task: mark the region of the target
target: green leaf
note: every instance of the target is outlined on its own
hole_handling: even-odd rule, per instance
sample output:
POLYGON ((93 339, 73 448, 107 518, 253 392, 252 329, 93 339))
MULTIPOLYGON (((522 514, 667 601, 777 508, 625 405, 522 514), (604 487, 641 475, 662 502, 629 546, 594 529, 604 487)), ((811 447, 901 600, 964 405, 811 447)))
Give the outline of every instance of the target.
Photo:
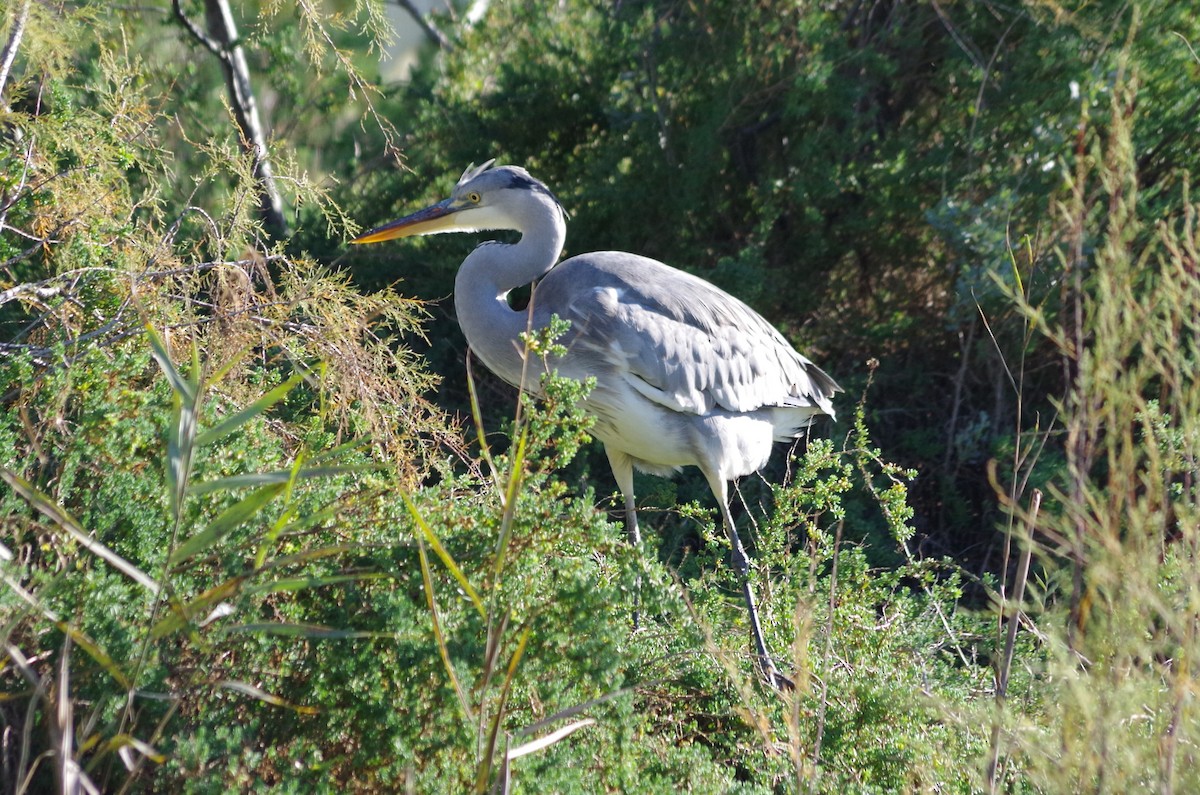
POLYGON ((189 493, 195 496, 226 490, 271 484, 286 484, 294 477, 299 480, 340 475, 376 469, 377 465, 361 465, 306 468, 294 474, 291 469, 259 473, 252 473, 227 477, 196 484, 190 487, 189 493))
POLYGON ((431 547, 462 587, 464 591, 475 606, 481 617, 486 617, 486 610, 479 595, 451 556, 441 544, 436 535, 426 522, 409 496, 404 491, 400 491, 401 496, 414 520, 431 547))
POLYGON ((266 393, 248 407, 234 414, 227 417, 217 425, 199 434, 196 438, 195 443, 198 448, 215 442, 235 431, 255 417, 264 412, 287 396, 290 391, 303 381, 303 375, 296 374, 266 393))
POLYGON ((259 489, 221 513, 204 529, 190 537, 170 554, 167 563, 174 565, 210 547, 227 534, 250 519, 279 494, 283 491, 284 484, 273 484, 259 489))

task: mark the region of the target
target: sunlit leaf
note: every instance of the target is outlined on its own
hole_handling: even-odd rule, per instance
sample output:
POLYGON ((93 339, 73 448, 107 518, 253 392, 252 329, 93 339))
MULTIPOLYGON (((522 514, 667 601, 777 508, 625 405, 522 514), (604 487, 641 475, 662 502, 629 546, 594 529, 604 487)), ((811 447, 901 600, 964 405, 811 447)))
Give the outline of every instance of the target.
POLYGON ((116 681, 124 688, 128 689, 131 685, 130 679, 111 657, 80 629, 64 621, 58 621, 55 625, 62 632, 70 637, 74 643, 99 664, 116 681))
POLYGON ((231 531, 240 526, 258 513, 283 490, 283 484, 274 484, 257 490, 221 513, 205 528, 192 536, 173 550, 168 559, 169 563, 173 565, 209 548, 231 531))
POLYGON ((202 613, 206 613, 213 605, 238 593, 246 578, 239 576, 230 579, 204 592, 186 604, 172 604, 172 613, 158 622, 152 629, 150 634, 152 639, 158 639, 179 629, 202 613))
POLYGON ((303 381, 303 375, 296 374, 266 393, 248 407, 234 414, 227 417, 217 425, 197 435, 195 442, 196 446, 200 447, 211 444, 223 438, 241 427, 255 417, 263 413, 287 396, 293 388, 303 381))
POLYGON ((544 749, 551 746, 577 731, 595 723, 595 719, 587 718, 570 724, 537 739, 508 750, 506 756, 510 761, 518 758, 544 749))
POLYGON ((425 538, 439 558, 459 583, 476 608, 481 616, 486 616, 486 610, 481 599, 453 558, 443 547, 433 531, 426 522, 408 495, 400 490, 400 495, 425 538))
POLYGON ((267 692, 256 686, 242 681, 232 680, 220 680, 216 686, 247 695, 265 703, 291 710, 301 714, 316 714, 320 711, 314 707, 295 704, 273 694, 267 692))
POLYGON ((133 770, 138 762, 132 755, 131 751, 135 751, 142 756, 158 764, 166 762, 166 756, 159 752, 149 744, 127 734, 119 734, 110 738, 97 749, 97 754, 102 755, 114 752, 118 753, 127 770, 133 770))

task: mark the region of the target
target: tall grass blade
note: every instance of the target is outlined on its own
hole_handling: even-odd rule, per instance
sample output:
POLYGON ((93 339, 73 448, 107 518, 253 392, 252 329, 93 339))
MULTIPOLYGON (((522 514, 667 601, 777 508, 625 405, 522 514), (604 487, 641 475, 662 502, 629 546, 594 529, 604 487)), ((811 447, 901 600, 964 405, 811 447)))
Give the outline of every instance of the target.
POLYGON ((635 693, 641 687, 656 683, 643 682, 633 686, 619 689, 598 697, 563 709, 537 721, 515 732, 514 736, 518 738, 529 736, 559 721, 568 719, 586 710, 623 696, 635 693))
POLYGON ((529 754, 537 752, 553 745, 582 728, 592 725, 597 721, 591 718, 585 718, 563 727, 537 739, 508 750, 505 757, 510 761, 529 754))
POLYGON ((294 472, 290 469, 237 475, 202 482, 190 486, 187 492, 195 497, 219 491, 228 491, 242 488, 272 484, 287 484, 291 479, 302 480, 329 477, 372 470, 378 467, 373 464, 313 467, 294 472))
MULTIPOLYGON (((1021 275, 1014 248, 1009 245, 1008 250, 1010 263, 1016 287, 1016 293, 1023 296, 1025 292, 1021 275)), ((1029 246, 1029 239, 1027 235, 1025 241, 1029 246)), ((1030 262, 1033 261, 1031 257, 1030 262)))
POLYGON ((280 637, 303 638, 311 640, 331 640, 364 638, 379 639, 388 639, 396 637, 394 633, 362 630, 347 630, 313 624, 269 622, 238 624, 223 628, 225 633, 258 633, 280 637))
POLYGON ((239 593, 246 577, 240 576, 228 579, 224 582, 205 591, 186 604, 181 604, 172 600, 171 604, 173 612, 153 626, 150 633, 151 639, 157 640, 183 627, 197 615, 207 614, 212 606, 239 593))
POLYGON ((504 497, 501 525, 493 561, 493 578, 498 580, 503 570, 515 517, 517 497, 523 477, 529 429, 529 425, 525 424, 518 439, 517 448, 512 458, 510 477, 504 497))
POLYGON ((215 426, 197 435, 194 445, 201 447, 214 443, 235 431, 285 398, 304 378, 302 374, 296 374, 263 395, 248 407, 226 418, 215 426))
MULTIPOLYGON (((989 793, 997 793, 1001 743, 1001 723, 1006 701, 1017 633, 1022 613, 1021 605, 1024 599, 1033 549, 1033 534, 1036 529, 1042 500, 1042 491, 1034 489, 1019 562, 1014 584, 1014 590, 1011 604, 1013 611, 1009 618, 1003 654, 996 671, 996 715, 993 721, 988 762, 986 768, 989 793)), ((1006 612, 1006 605, 1001 604, 1001 613, 1006 612)))
POLYGON ((486 618, 486 610, 478 593, 468 580, 451 555, 446 551, 409 496, 402 490, 400 494, 410 513, 425 539, 438 557, 459 583, 482 617, 486 618))
POLYGON ((444 634, 440 622, 439 615, 428 558, 423 541, 418 536, 418 552, 424 590, 431 617, 432 626, 437 647, 447 673, 468 722, 474 725, 475 719, 470 704, 456 674, 454 666, 450 658, 444 634))
POLYGON ((201 368, 198 348, 193 340, 192 348, 193 368, 190 377, 184 377, 175 366, 164 342, 151 325, 147 324, 145 328, 152 347, 152 354, 167 378, 174 393, 174 407, 171 426, 168 432, 166 477, 172 512, 177 527, 182 520, 184 496, 190 475, 202 395, 201 368))
POLYGON ((300 563, 304 563, 350 552, 361 552, 362 546, 348 544, 339 544, 330 546, 310 549, 272 559, 264 563, 259 571, 268 571, 274 569, 283 568, 300 563))
POLYGON ((166 763, 167 757, 145 742, 127 734, 119 734, 110 738, 96 750, 96 756, 102 756, 113 752, 117 753, 126 769, 132 771, 137 761, 132 758, 131 749, 135 751, 142 756, 158 764, 166 763))
POLYGON ((262 583, 246 588, 244 592, 248 595, 267 593, 296 592, 302 590, 353 582, 390 579, 392 575, 382 572, 360 572, 362 573, 319 576, 302 576, 278 579, 270 582, 262 583))
POLYGON ((8 470, 0 468, 0 478, 55 525, 79 542, 84 548, 102 559, 156 595, 159 591, 159 585, 154 579, 94 538, 86 532, 74 517, 22 478, 8 470))
POLYGON ((145 329, 152 348, 152 356, 157 362, 167 378, 172 390, 186 402, 193 402, 196 397, 195 382, 184 377, 175 366, 165 343, 153 326, 147 323, 145 329))
POLYGON ((365 437, 355 438, 322 451, 310 454, 309 460, 314 463, 325 461, 339 457, 346 453, 363 448, 369 443, 369 439, 365 437))
POLYGON ((498 663, 502 640, 507 630, 511 614, 508 610, 499 613, 498 622, 496 618, 496 613, 493 613, 489 619, 483 659, 483 666, 480 680, 485 688, 490 685, 498 663))
MULTIPOLYGON (((317 511, 307 512, 296 518, 291 518, 297 513, 293 505, 281 517, 282 521, 277 529, 273 528, 269 538, 264 541, 264 547, 280 537, 290 534, 296 534, 304 532, 338 515, 339 510, 344 509, 344 504, 337 501, 317 511)), ((256 560, 255 568, 259 569, 266 565, 265 557, 261 560, 256 560)))
POLYGON ((230 532, 243 524, 259 512, 284 489, 284 484, 274 484, 257 490, 221 513, 204 529, 189 538, 173 550, 168 559, 169 565, 175 565, 184 560, 209 548, 230 532))
POLYGON ((501 480, 486 440, 478 395, 473 375, 470 353, 469 352, 466 364, 466 376, 473 423, 480 446, 480 454, 486 463, 491 474, 493 483, 498 485, 501 480))
POLYGON ((57 621, 54 625, 94 660, 117 682, 124 688, 129 688, 131 684, 130 680, 113 659, 81 630, 64 621, 57 621))
POLYGON ((532 630, 531 625, 526 625, 511 656, 501 691, 494 708, 484 753, 477 775, 476 793, 484 793, 487 789, 487 782, 490 777, 501 723, 506 713, 506 706, 515 678, 515 673, 526 646, 532 630))
POLYGON ((310 715, 319 713, 319 709, 315 707, 294 704, 276 695, 269 693, 254 685, 239 680, 221 680, 216 683, 219 687, 247 695, 265 703, 284 708, 302 714, 310 715))
POLYGON ((293 492, 299 472, 303 469, 305 457, 303 453, 297 455, 291 468, 291 476, 284 486, 284 508, 264 535, 255 555, 254 564, 255 569, 261 568, 265 561, 270 547, 274 545, 284 528, 289 525, 297 510, 297 506, 292 500, 293 492))

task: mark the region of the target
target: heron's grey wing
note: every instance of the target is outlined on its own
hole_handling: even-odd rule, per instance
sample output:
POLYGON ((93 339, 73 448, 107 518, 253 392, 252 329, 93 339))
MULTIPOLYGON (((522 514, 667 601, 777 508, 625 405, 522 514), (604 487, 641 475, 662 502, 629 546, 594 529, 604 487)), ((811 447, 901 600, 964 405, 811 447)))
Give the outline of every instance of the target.
POLYGON ((814 406, 832 415, 831 395, 840 389, 830 377, 791 347, 779 332, 741 301, 701 279, 649 259, 619 252, 600 252, 570 259, 551 272, 539 287, 538 301, 544 298, 552 310, 572 321, 571 347, 584 357, 604 362, 647 398, 677 411, 703 414, 718 408, 745 413, 767 406, 814 406))

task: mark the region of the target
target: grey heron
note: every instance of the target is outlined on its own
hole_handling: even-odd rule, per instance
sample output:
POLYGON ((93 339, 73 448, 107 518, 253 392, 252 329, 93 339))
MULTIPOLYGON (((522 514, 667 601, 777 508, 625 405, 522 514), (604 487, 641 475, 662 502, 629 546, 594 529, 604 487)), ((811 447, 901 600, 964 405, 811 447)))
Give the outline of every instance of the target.
POLYGON ((555 314, 571 323, 561 343, 567 352, 547 363, 561 375, 575 379, 596 378, 583 408, 596 419, 592 432, 602 443, 624 501, 629 541, 641 549, 634 491, 634 469, 666 476, 690 464, 701 469, 719 505, 746 604, 759 665, 768 682, 780 688, 790 685, 771 657, 764 638, 749 577, 750 566, 729 508, 729 482, 763 468, 776 441, 795 439, 821 415, 834 416, 831 398, 840 388, 833 379, 795 349, 765 319, 740 300, 699 278, 646 257, 615 251, 581 254, 559 263, 566 236, 565 211, 551 191, 521 167, 494 167, 492 161, 465 170, 448 199, 357 236, 355 244, 437 233, 513 230, 521 234, 517 243, 486 242, 475 248, 458 269, 454 290, 457 319, 472 350, 490 370, 515 387, 537 392, 539 378, 525 362, 521 333, 545 327, 555 314), (517 312, 507 303, 508 292, 536 281, 527 310, 517 312))

